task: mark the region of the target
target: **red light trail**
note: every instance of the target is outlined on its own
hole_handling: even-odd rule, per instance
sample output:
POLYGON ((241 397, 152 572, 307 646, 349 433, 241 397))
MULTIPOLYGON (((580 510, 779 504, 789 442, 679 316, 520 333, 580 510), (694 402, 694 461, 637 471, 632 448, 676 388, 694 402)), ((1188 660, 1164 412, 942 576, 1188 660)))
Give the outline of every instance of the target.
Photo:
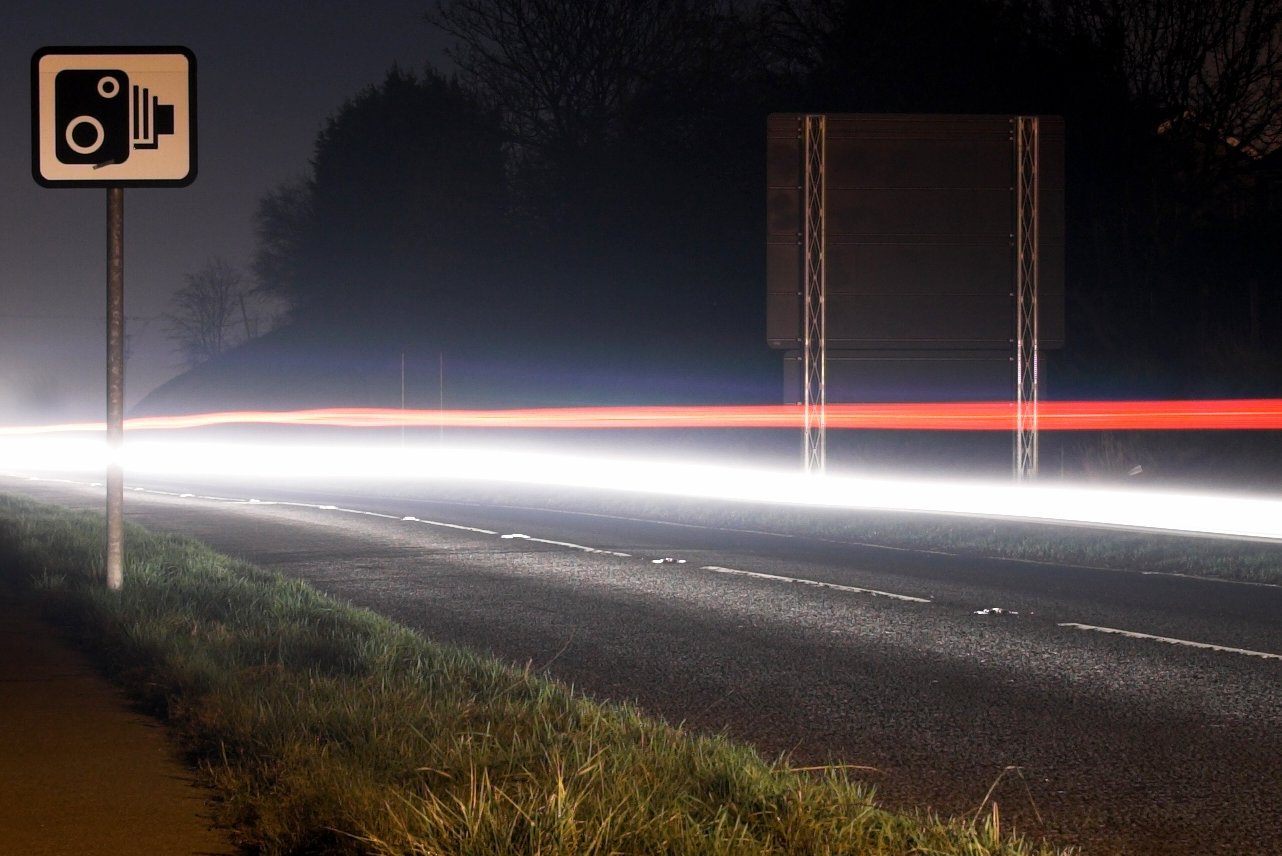
MULTIPOLYGON (((235 411, 174 416, 137 417, 126 420, 127 431, 171 430, 233 425, 276 425, 372 428, 647 429, 698 428, 799 429, 804 425, 801 405, 760 405, 756 406, 666 406, 467 410, 403 410, 395 408, 334 408, 292 411, 235 411)), ((1115 401, 1041 401, 1036 422, 1041 431, 1133 430, 1282 430, 1282 399, 1231 399, 1225 400, 1115 401)), ((1016 425, 1014 404, 1010 402, 827 404, 825 416, 826 427, 837 430, 1013 431, 1016 425)), ((24 427, 0 427, 0 436, 103 431, 103 423, 86 422, 24 427)))

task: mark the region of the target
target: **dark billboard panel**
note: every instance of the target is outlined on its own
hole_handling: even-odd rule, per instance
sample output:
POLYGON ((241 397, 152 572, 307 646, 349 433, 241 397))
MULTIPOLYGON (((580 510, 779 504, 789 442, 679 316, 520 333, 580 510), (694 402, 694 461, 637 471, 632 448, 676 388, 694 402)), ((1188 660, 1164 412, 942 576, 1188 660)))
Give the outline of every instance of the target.
MULTIPOLYGON (((1010 350, 1015 335, 1017 171, 1016 116, 827 114, 825 120, 823 171, 827 346, 831 359, 833 350, 1010 350)), ((805 173, 801 114, 770 115, 767 128, 767 341, 773 349, 798 349, 802 337, 804 291, 802 241, 805 225, 802 185, 805 173)), ((1039 347, 1062 347, 1064 333, 1064 129, 1058 117, 1038 117, 1038 263, 1039 347)))

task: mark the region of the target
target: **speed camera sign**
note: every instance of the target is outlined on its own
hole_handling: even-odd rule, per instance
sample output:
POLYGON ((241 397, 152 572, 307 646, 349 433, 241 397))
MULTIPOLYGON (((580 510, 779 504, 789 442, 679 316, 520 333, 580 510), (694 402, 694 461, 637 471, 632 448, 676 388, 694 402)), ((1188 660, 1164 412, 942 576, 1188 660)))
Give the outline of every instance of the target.
POLYGON ((144 48, 100 47, 92 48, 43 48, 32 58, 33 154, 33 177, 44 186, 86 186, 187 185, 194 179, 196 171, 195 118, 195 57, 186 47, 144 48))

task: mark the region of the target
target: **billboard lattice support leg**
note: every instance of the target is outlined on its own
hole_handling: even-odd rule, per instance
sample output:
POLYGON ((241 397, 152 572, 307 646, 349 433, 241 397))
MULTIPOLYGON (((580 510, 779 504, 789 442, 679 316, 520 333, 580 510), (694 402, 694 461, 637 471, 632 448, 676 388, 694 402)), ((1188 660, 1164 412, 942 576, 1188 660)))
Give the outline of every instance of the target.
POLYGON ((1014 473, 1017 481, 1035 478, 1038 470, 1038 404, 1039 388, 1038 335, 1039 157, 1039 130, 1037 117, 1020 116, 1015 119, 1016 203, 1015 267, 1016 279, 1016 327, 1015 348, 1016 388, 1016 420, 1014 450, 1014 473))
POLYGON ((807 115, 803 124, 803 201, 804 215, 803 253, 804 263, 803 380, 804 388, 804 468, 807 473, 822 474, 826 466, 826 353, 825 184, 826 117, 822 115, 807 115))

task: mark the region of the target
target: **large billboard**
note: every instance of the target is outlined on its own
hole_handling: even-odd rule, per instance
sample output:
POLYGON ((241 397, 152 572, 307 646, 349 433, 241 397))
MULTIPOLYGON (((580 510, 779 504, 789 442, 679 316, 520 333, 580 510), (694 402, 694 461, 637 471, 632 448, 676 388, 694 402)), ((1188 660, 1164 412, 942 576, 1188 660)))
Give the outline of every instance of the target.
MULTIPOLYGON (((1018 198, 1016 120, 1014 116, 826 114, 822 163, 826 341, 829 360, 892 360, 896 351, 916 351, 927 363, 980 357, 998 361, 1013 348, 1016 326, 1018 198)), ((807 153, 803 149, 803 114, 775 114, 768 117, 767 178, 767 342, 772 348, 795 351, 803 347, 805 276, 803 238, 807 214, 803 189, 807 153)), ((1039 346, 1062 347, 1064 336, 1064 126, 1059 117, 1038 117, 1037 223, 1039 346)), ((830 401, 843 396, 833 388, 830 401)))

